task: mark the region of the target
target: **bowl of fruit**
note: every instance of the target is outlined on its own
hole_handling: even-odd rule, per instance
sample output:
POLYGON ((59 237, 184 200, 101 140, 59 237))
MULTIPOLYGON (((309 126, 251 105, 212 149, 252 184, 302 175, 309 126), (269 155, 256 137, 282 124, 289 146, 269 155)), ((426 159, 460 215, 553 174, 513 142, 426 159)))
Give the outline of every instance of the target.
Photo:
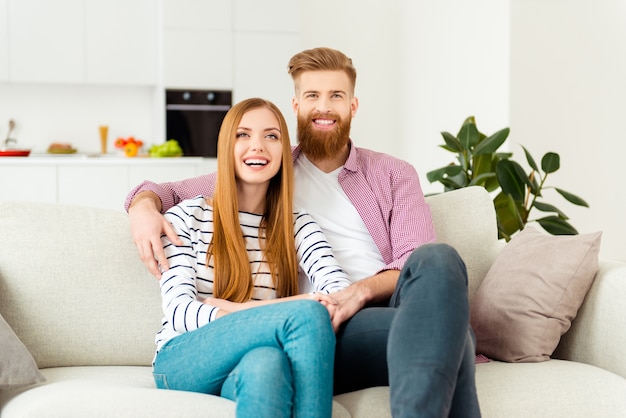
POLYGON ((149 149, 149 153, 150 157, 158 158, 167 157, 178 157, 183 156, 183 151, 178 142, 174 139, 170 139, 162 144, 154 145, 149 149))
POLYGON ((135 157, 139 154, 141 149, 143 145, 143 141, 137 139, 132 136, 126 138, 118 137, 114 143, 115 148, 122 151, 126 157, 135 157))

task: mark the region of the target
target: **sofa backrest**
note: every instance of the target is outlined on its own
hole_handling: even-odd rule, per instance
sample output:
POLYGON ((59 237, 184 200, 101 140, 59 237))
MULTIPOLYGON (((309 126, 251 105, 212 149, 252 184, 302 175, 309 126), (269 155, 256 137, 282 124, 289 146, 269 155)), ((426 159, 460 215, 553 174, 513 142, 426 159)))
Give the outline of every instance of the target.
POLYGON ((40 368, 61 366, 98 365, 149 365, 154 355, 154 336, 160 327, 161 309, 158 282, 145 268, 130 237, 128 218, 124 212, 94 208, 36 203, 0 203, 0 312, 32 354, 40 368))
MULTIPOLYGON (((40 368, 63 366, 98 365, 150 365, 154 354, 154 336, 160 327, 161 311, 158 283, 141 262, 131 238, 127 214, 119 211, 53 204, 0 202, 0 312, 32 354, 40 368)), ((449 243, 459 251, 468 266, 470 295, 474 293, 494 258, 497 250, 497 234, 493 204, 484 188, 474 187, 428 197, 439 241, 449 243)))
POLYGON ((494 204, 489 194, 483 187, 473 186, 440 194, 428 196, 426 200, 430 207, 438 241, 452 245, 459 252, 467 267, 469 279, 468 287, 471 300, 503 244, 498 239, 497 223, 494 204))

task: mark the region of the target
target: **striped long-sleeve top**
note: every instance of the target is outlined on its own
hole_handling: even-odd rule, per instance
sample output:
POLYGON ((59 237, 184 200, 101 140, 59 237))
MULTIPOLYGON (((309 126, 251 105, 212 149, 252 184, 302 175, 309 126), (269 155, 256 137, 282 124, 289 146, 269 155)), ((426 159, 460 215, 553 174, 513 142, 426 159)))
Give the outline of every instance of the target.
MULTIPOLYGON (((213 295, 213 260, 207 265, 207 249, 212 239, 213 227, 213 209, 202 196, 183 201, 166 212, 165 217, 173 226, 183 244, 179 246, 172 244, 166 236, 162 237, 165 252, 171 269, 163 272, 160 283, 164 316, 163 326, 156 336, 157 351, 169 340, 185 332, 192 331, 215 320, 219 308, 201 302, 206 298, 213 295)), ((347 275, 335 260, 331 248, 317 223, 306 213, 301 211, 294 213, 294 226, 296 250, 300 269, 308 276, 316 292, 330 293, 343 289, 351 284, 347 275)), ((269 267, 263 259, 259 238, 261 216, 240 211, 239 218, 246 245, 254 285, 252 300, 276 299, 276 291, 271 278, 269 267)))

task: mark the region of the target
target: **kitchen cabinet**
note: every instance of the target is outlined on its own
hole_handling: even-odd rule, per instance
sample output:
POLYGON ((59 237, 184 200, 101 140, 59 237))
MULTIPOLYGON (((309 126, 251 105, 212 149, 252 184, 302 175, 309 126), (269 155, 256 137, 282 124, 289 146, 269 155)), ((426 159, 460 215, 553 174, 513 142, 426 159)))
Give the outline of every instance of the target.
POLYGON ((199 0, 163 0, 163 71, 164 85, 168 88, 178 88, 228 90, 232 89, 233 83, 232 72, 232 31, 231 4, 230 0, 217 0, 208 2, 199 0))
POLYGON ((72 83, 84 80, 84 48, 83 35, 85 30, 83 15, 83 0, 8 0, 9 74, 9 81, 26 82, 47 82, 72 83))
POLYGON ((235 47, 236 55, 234 59, 235 76, 234 102, 250 97, 263 97, 272 101, 280 107, 286 117, 291 113, 291 99, 294 95, 293 84, 287 72, 287 64, 292 55, 300 50, 300 40, 298 34, 284 33, 237 32, 235 36, 235 47))
POLYGON ((222 89, 234 91, 235 101, 252 96, 261 96, 275 101, 279 99, 289 103, 293 91, 286 69, 287 60, 300 49, 299 20, 299 5, 292 0, 223 0, 208 2, 197 0, 163 0, 163 49, 164 83, 166 88, 222 89))
POLYGON ((4 157, 0 158, 0 201, 21 201, 66 204, 106 208, 123 211, 123 203, 129 191, 145 180, 161 182, 182 180, 215 171, 217 165, 216 160, 197 157, 169 158, 156 159, 144 158, 104 157, 79 156, 50 156, 4 157))
POLYGON ((7 2, 8 52, 8 81, 24 82, 71 83, 90 83, 152 85, 158 82, 158 3, 148 0, 112 0, 108 1, 90 0, 3 0, 7 2))
POLYGON ((259 32, 274 33, 278 32, 297 33, 300 31, 299 8, 298 1, 288 0, 266 0, 262 1, 254 0, 233 0, 233 10, 235 26, 234 30, 238 32, 259 32), (269 18, 258 18, 261 16, 266 16, 269 18))
POLYGON ((159 31, 157 2, 153 0, 85 0, 85 49, 86 83, 93 83, 147 85, 156 85, 158 78, 158 35, 159 31))
POLYGON ((9 77, 8 50, 8 27, 7 4, 7 0, 0 0, 0 82, 4 82, 8 81, 9 77))

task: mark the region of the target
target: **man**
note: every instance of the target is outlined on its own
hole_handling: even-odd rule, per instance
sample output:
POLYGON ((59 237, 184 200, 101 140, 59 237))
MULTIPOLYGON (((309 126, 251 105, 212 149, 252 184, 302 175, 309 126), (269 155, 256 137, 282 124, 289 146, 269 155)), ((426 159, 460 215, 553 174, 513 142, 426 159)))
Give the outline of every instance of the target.
MULTIPOLYGON (((322 227, 339 262, 351 277, 353 284, 344 290, 333 294, 337 304, 328 308, 337 334, 335 366, 335 394, 368 387, 390 385, 392 413, 394 417, 480 417, 475 387, 473 334, 469 325, 469 306, 465 265, 455 250, 445 244, 433 244, 435 237, 430 211, 424 199, 416 171, 410 164, 390 156, 355 147, 349 137, 351 121, 358 109, 358 100, 354 94, 356 71, 350 59, 340 52, 329 48, 314 48, 295 55, 289 62, 289 73, 294 81, 295 91, 292 106, 297 116, 299 146, 293 149, 295 168, 295 204, 307 210, 322 227)), ((155 259, 166 266, 159 237, 162 232, 177 240, 160 213, 179 201, 200 194, 213 194, 214 175, 210 175, 175 183, 155 184, 146 181, 129 193, 126 204, 130 216, 133 238, 146 265, 158 277, 155 259)))

